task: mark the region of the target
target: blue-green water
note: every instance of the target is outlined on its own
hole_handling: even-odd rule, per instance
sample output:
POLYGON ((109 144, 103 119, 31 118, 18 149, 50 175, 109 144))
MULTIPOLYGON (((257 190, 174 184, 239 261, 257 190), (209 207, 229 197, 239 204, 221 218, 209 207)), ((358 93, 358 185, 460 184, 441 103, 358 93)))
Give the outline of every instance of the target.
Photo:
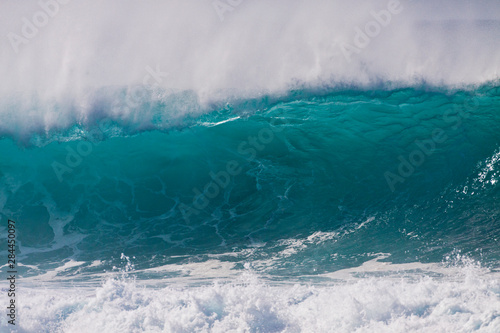
MULTIPOLYGON (((318 94, 297 91, 282 99, 268 98, 229 104, 206 115, 192 117, 175 127, 156 122, 154 116, 145 130, 135 128, 129 123, 100 119, 45 136, 27 144, 6 137, 0 141, 1 205, 2 219, 19 220, 18 235, 21 261, 44 271, 67 259, 88 262, 102 260, 107 269, 120 262, 120 253, 136 257, 136 268, 149 268, 170 263, 204 262, 215 254, 237 253, 220 257, 243 267, 244 262, 276 257, 272 264, 259 266, 259 270, 280 277, 322 273, 357 266, 381 253, 388 253, 392 263, 421 262, 441 262, 445 256, 457 250, 496 268, 500 253, 499 230, 500 88, 495 85, 485 85, 474 90, 445 91, 410 89, 372 91, 352 90, 318 94), (295 248, 289 244, 293 240, 303 243, 295 248), (282 255, 289 247, 293 253, 282 255)), ((162 113, 162 105, 152 105, 150 114, 162 113)), ((26 275, 39 274, 36 270, 28 269, 26 275)), ((6 248, 5 239, 0 239, 0 247, 6 248)))
POLYGON ((0 333, 134 333, 249 332, 253 333, 368 332, 500 332, 500 2, 494 0, 344 1, 275 0, 147 1, 94 1, 40 0, 36 1, 0 1, 0 293, 0 333))

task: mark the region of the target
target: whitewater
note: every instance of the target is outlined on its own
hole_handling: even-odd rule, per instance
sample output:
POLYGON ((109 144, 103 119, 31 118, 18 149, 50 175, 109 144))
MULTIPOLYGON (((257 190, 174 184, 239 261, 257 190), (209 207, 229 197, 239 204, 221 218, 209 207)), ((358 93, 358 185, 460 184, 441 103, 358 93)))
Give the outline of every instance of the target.
POLYGON ((0 332, 500 332, 500 7, 498 1, 256 1, 234 0, 194 1, 100 1, 45 0, 26 2, 0 0, 0 145, 0 306, 5 309, 15 299, 16 326, 4 310, 0 316, 0 332), (17 258, 14 267, 7 261, 13 252, 17 258))

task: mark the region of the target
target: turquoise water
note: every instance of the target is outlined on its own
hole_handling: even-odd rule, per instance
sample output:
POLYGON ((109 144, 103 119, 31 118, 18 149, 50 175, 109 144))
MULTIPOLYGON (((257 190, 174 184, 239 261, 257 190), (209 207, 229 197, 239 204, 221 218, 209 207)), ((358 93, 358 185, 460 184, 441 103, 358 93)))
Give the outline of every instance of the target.
POLYGON ((500 78, 500 2, 492 0, 346 1, 275 0, 147 1, 84 1, 43 0, 37 1, 0 1, 0 129, 0 286, 0 308, 15 301, 15 327, 11 307, 0 316, 0 332, 43 333, 338 332, 465 332, 500 333, 500 78), (14 230, 15 224, 16 248, 7 247, 14 230))
MULTIPOLYGON (((18 220, 19 255, 23 263, 38 269, 26 268, 26 276, 39 274, 68 259, 90 263, 98 259, 104 263, 100 270, 119 265, 121 252, 135 258, 135 268, 142 269, 174 263, 204 262, 215 254, 238 253, 234 255, 222 255, 221 260, 238 263, 236 269, 242 269, 245 262, 276 257, 272 264, 259 266, 258 270, 279 277, 319 274, 357 266, 384 253, 390 254, 388 261, 395 263, 420 262, 438 262, 458 250, 488 266, 497 267, 500 253, 498 220, 500 212, 498 187, 500 150, 500 87, 487 84, 474 90, 442 91, 419 89, 375 90, 344 90, 320 94, 295 92, 286 97, 236 102, 173 126, 152 119, 143 130, 111 119, 98 119, 25 142, 6 137, 0 141, 0 149, 5 157, 0 161, 2 218, 18 220), (290 240, 302 240, 295 249, 290 240), (282 255, 288 248, 292 254, 282 255)), ((162 105, 152 105, 149 112, 162 114, 162 105)), ((7 248, 3 238, 0 247, 7 248)))

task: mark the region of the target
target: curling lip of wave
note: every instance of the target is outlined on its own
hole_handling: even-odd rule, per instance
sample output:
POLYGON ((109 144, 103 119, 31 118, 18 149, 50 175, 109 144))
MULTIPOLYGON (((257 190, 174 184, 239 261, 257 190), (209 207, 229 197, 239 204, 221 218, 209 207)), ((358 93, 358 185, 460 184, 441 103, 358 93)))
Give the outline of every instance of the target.
MULTIPOLYGON (((243 99, 253 98, 261 94, 282 94, 297 87, 311 87, 356 85, 362 87, 373 87, 382 82, 393 82, 400 86, 414 86, 423 83, 436 86, 452 86, 479 84, 498 79, 500 64, 500 47, 498 40, 500 29, 500 6, 498 2, 482 0, 473 3, 461 1, 442 1, 438 7, 432 1, 400 2, 401 11, 373 37, 360 37, 359 31, 366 29, 366 23, 377 22, 372 14, 387 11, 389 1, 364 1, 353 3, 343 2, 277 1, 271 6, 265 1, 243 2, 226 15, 222 23, 210 2, 203 5, 178 1, 163 3, 124 1, 94 2, 84 4, 73 2, 59 8, 59 12, 16 55, 6 37, 0 41, 0 76, 10 78, 0 83, 0 95, 6 100, 18 93, 22 96, 24 110, 37 108, 35 95, 43 105, 54 99, 59 106, 69 99, 80 103, 87 92, 112 86, 131 87, 148 82, 166 89, 193 92, 201 105, 228 100, 231 96, 243 99), (347 44, 358 47, 348 60, 344 55, 341 46, 347 44)), ((22 18, 41 10, 37 3, 3 2, 4 9, 0 15, 0 35, 5 36, 11 32, 21 33, 22 18)), ((6 109, 1 108, 0 117, 5 118, 6 109)), ((47 110, 44 118, 54 117, 47 110)))
POLYGON ((37 108, 23 112, 23 102, 18 99, 16 103, 0 103, 0 138, 12 138, 24 146, 40 146, 55 141, 63 142, 82 139, 101 140, 107 137, 126 136, 146 131, 155 130, 167 131, 175 129, 181 129, 196 125, 212 127, 282 104, 294 103, 292 101, 313 101, 324 98, 341 101, 350 96, 357 96, 362 99, 378 99, 384 103, 405 103, 405 99, 415 95, 421 98, 430 98, 434 95, 476 96, 497 94, 500 84, 499 79, 480 86, 470 85, 463 89, 454 89, 443 87, 431 87, 425 84, 415 88, 398 88, 389 82, 380 89, 372 90, 351 86, 340 88, 329 87, 293 90, 284 94, 272 95, 263 95, 256 98, 246 99, 236 98, 203 106, 194 91, 175 92, 139 87, 134 90, 112 87, 88 94, 81 102, 68 101, 62 104, 51 103, 45 104, 40 100, 35 101, 37 108), (135 99, 132 104, 128 103, 136 91, 142 91, 141 99, 135 99))

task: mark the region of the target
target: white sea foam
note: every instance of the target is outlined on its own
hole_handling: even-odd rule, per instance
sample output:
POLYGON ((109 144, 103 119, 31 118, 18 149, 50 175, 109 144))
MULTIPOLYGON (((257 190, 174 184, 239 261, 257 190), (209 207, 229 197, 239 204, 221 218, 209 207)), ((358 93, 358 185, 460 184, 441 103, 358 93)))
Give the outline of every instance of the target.
MULTIPOLYGON (((295 283, 272 283, 247 270, 229 282, 198 286, 183 286, 172 284, 164 288, 143 288, 140 281, 127 278, 108 278, 100 287, 94 288, 73 285, 63 288, 58 284, 58 290, 47 285, 43 288, 36 288, 28 283, 19 284, 18 305, 19 330, 23 332, 199 332, 418 332, 498 332, 500 328, 500 284, 497 273, 492 273, 475 265, 458 267, 440 267, 442 277, 436 277, 408 272, 393 276, 353 278, 340 282, 307 285, 295 283)), ((8 327, 3 315, 0 319, 0 328, 5 331, 8 327)), ((425 266, 416 263, 412 269, 425 266)))

